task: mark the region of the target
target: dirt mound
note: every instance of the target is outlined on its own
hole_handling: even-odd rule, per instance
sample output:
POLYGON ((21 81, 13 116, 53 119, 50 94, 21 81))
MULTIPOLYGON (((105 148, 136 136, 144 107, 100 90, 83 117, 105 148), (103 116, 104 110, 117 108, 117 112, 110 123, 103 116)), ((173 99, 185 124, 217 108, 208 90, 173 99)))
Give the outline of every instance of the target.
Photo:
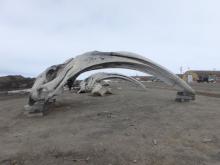
POLYGON ((10 76, 6 76, 0 77, 0 91, 6 91, 13 90, 24 89, 31 88, 35 80, 35 78, 26 78, 20 75, 8 75, 10 76))

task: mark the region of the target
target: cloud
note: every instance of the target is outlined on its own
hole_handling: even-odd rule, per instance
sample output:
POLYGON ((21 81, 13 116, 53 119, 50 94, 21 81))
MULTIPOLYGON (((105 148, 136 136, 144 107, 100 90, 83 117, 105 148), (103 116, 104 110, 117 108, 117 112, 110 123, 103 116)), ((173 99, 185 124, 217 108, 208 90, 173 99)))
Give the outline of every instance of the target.
MULTIPOLYGON (((107 51, 130 51, 138 53, 163 65, 174 72, 178 72, 180 67, 195 69, 220 69, 219 57, 220 49, 218 45, 220 38, 220 22, 219 18, 220 14, 218 7, 220 4, 219 0, 206 1, 208 0, 197 0, 193 1, 189 0, 140 0, 136 1, 130 0, 95 0, 91 1, 87 0, 20 0, 0 0, 0 58, 0 74, 8 73, 15 74, 20 74, 35 76, 49 66, 54 64, 61 63, 67 59, 88 51, 94 50, 107 51)), ((131 74, 136 74, 136 72, 128 72, 131 74)))

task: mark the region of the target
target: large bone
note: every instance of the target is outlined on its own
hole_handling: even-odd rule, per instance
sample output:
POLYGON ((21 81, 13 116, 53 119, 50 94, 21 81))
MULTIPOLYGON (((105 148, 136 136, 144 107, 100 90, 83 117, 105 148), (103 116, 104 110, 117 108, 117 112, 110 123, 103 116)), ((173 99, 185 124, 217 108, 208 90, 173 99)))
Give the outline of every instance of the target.
POLYGON ((104 96, 108 94, 112 94, 111 90, 109 86, 104 86, 100 83, 95 83, 91 91, 91 94, 95 96, 104 96))
MULTIPOLYGON (((34 84, 30 93, 29 102, 27 106, 26 105, 26 110, 31 112, 36 110, 35 104, 39 105, 39 103, 45 104, 51 99, 55 96, 61 94, 63 87, 66 83, 69 78, 74 80, 82 73, 87 71, 105 68, 123 68, 137 70, 149 74, 153 75, 178 90, 178 94, 186 96, 189 96, 189 100, 193 96, 195 96, 195 92, 187 83, 171 72, 162 66, 146 58, 136 54, 128 52, 107 52, 91 51, 93 52, 88 52, 78 56, 75 58, 69 60, 62 64, 50 67, 37 77, 35 84, 34 84)), ((39 112, 44 110, 39 108, 39 112)))
POLYGON ((128 81, 140 86, 141 87, 145 89, 145 86, 139 81, 134 78, 127 76, 126 76, 122 74, 112 73, 98 72, 100 73, 96 73, 91 75, 80 83, 80 91, 79 89, 78 93, 91 92, 94 87, 95 84, 98 83, 99 83, 104 80, 113 79, 120 79, 128 81))

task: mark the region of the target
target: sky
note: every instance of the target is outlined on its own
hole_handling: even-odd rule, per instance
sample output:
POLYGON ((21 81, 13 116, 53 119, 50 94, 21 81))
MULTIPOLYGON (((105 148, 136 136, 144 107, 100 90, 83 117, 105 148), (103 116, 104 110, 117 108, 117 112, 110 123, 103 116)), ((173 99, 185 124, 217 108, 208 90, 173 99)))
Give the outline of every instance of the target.
MULTIPOLYGON (((140 54, 164 66, 175 73, 180 73, 180 66, 185 71, 189 69, 198 70, 220 70, 220 12, 219 8, 220 4, 220 0, 18 0, 0 0, 0 75, 12 75, 16 74, 33 77, 38 75, 51 65, 62 63, 68 59, 84 53, 88 51, 98 50, 99 51, 128 51, 140 54)), ((131 75, 140 75, 141 73, 135 71, 114 69, 107 71, 119 72, 131 75)))

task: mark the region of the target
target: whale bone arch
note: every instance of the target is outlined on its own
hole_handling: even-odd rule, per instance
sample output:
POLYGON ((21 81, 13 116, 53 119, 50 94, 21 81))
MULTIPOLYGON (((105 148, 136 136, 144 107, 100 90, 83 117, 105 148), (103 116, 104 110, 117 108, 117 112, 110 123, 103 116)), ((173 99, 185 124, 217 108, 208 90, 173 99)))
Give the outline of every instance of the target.
POLYGON ((127 76, 122 74, 114 73, 98 72, 99 73, 95 73, 91 75, 82 81, 80 83, 80 91, 79 89, 78 93, 89 92, 91 92, 94 87, 96 83, 100 83, 104 80, 113 79, 120 79, 128 81, 137 85, 144 89, 146 89, 144 85, 139 81, 132 77, 127 76))
POLYGON ((58 95, 62 93, 63 87, 69 79, 75 80, 79 75, 85 72, 98 69, 109 68, 122 68, 135 70, 150 74, 165 82, 165 83, 174 87, 177 91, 185 96, 195 96, 195 91, 184 81, 164 67, 144 57, 134 53, 128 52, 109 52, 91 51, 75 57, 68 60, 62 64, 52 66, 47 69, 37 77, 35 82, 31 90, 28 105, 24 108, 30 112, 35 112, 44 111, 43 107, 49 100, 58 95))

